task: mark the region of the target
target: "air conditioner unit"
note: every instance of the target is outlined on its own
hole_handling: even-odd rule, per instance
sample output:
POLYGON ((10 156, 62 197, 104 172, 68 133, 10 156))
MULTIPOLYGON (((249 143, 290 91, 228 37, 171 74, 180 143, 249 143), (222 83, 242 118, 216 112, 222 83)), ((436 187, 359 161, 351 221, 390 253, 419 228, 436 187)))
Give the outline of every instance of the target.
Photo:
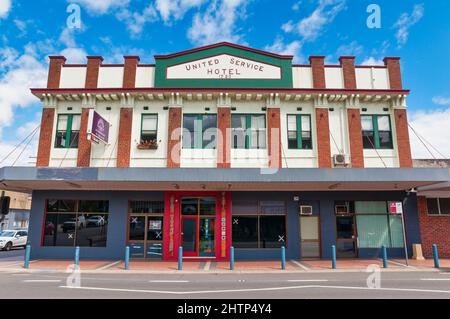
POLYGON ((346 155, 344 154, 336 154, 333 156, 333 160, 334 166, 347 166, 348 164, 348 160, 346 155))
POLYGON ((300 208, 300 215, 310 216, 314 213, 313 212, 312 206, 307 206, 301 205, 300 208))
POLYGON ((336 205, 335 208, 335 214, 338 215, 344 215, 349 213, 349 206, 347 205, 336 205))

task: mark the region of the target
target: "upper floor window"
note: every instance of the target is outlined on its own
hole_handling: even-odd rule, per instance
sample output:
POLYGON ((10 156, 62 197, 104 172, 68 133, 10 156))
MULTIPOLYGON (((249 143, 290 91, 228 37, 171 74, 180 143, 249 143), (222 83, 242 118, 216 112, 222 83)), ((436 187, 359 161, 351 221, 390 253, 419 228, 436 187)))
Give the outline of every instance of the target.
POLYGON ((266 119, 264 114, 232 114, 231 118, 232 140, 232 148, 237 149, 266 149, 266 119))
POLYGON ((217 114, 184 114, 183 117, 183 148, 192 149, 212 149, 216 148, 217 120, 217 114))
POLYGON ((427 198, 427 206, 428 214, 431 215, 450 215, 450 198, 427 198))
POLYGON ((147 142, 156 141, 157 139, 158 116, 157 114, 156 114, 142 114, 141 123, 141 128, 140 139, 141 143, 143 142, 147 142))
POLYGON ((364 149, 392 149, 393 147, 392 135, 391 124, 389 115, 361 115, 362 129, 363 145, 364 149))
POLYGON ((311 121, 310 115, 302 115, 298 114, 296 115, 287 115, 288 139, 288 149, 312 149, 311 121))
POLYGON ((55 148, 77 148, 78 146, 79 135, 80 125, 80 121, 81 117, 80 114, 58 114, 57 125, 55 143, 55 148))

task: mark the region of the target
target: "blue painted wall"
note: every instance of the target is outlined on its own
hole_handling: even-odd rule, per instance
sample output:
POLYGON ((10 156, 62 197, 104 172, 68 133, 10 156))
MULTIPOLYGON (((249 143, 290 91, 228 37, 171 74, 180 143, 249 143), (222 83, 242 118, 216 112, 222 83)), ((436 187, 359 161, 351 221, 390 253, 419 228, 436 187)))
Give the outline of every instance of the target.
MULTIPOLYGON (((319 215, 321 220, 322 258, 330 259, 330 246, 335 243, 336 234, 334 208, 334 200, 370 200, 403 201, 406 214, 406 227, 408 248, 411 256, 411 248, 413 243, 421 243, 416 195, 413 193, 408 195, 404 192, 265 192, 232 192, 232 200, 283 200, 287 202, 287 235, 286 258, 291 259, 298 259, 301 255, 299 239, 299 215, 298 208, 300 204, 313 206, 314 215, 319 215), (294 196, 300 196, 300 202, 293 201, 294 196)), ((126 242, 128 200, 164 200, 164 192, 158 192, 85 191, 34 191, 30 219, 29 241, 32 247, 31 255, 33 259, 49 258, 54 259, 71 259, 74 255, 74 247, 41 247, 41 232, 44 219, 44 212, 45 200, 49 198, 58 199, 83 199, 110 200, 110 214, 109 218, 107 246, 103 248, 97 247, 82 247, 80 253, 80 259, 105 259, 116 260, 123 259, 126 242)), ((279 259, 281 255, 280 249, 235 249, 235 259, 279 259)), ((360 258, 380 257, 380 249, 360 249, 358 253, 360 258)), ((403 256, 403 249, 388 249, 389 256, 395 257, 403 256)))

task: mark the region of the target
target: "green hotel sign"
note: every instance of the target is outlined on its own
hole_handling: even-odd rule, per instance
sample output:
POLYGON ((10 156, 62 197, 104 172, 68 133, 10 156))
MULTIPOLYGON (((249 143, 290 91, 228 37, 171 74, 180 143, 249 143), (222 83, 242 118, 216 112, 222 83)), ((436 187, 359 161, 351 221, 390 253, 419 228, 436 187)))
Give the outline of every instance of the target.
POLYGON ((220 43, 218 44, 164 56, 156 55, 155 87, 164 88, 292 88, 292 56, 284 56, 270 53, 228 43, 220 43))

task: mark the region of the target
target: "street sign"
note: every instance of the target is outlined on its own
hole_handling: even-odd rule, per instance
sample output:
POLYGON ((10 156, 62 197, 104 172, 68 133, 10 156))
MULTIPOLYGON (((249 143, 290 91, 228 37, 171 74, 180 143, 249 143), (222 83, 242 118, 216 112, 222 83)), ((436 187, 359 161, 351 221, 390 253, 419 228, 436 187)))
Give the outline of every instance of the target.
POLYGON ((390 202, 390 213, 393 214, 403 214, 403 206, 401 202, 390 202))
POLYGON ((88 126, 87 134, 89 140, 96 143, 101 142, 108 144, 109 132, 110 123, 107 121, 95 111, 92 108, 90 111, 89 109, 88 126))

